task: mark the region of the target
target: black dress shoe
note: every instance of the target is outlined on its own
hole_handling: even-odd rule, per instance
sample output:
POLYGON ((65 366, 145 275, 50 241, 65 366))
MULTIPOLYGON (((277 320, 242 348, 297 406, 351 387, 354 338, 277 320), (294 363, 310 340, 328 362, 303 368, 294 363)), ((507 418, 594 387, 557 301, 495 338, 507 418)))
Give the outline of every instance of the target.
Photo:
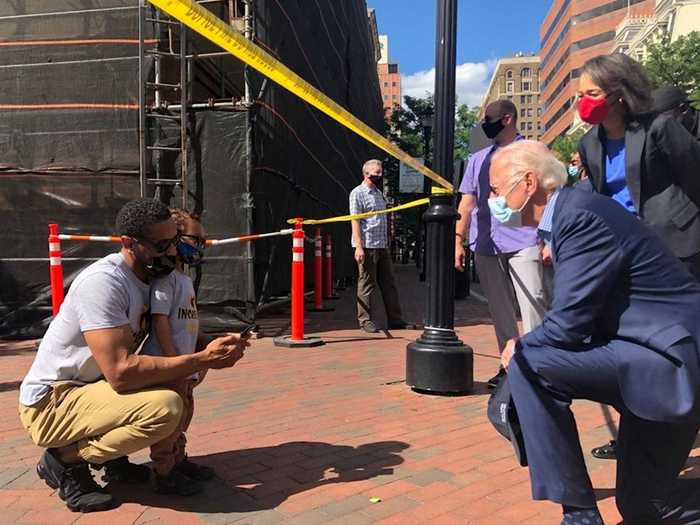
POLYGON ((498 373, 487 381, 487 387, 490 389, 495 389, 498 385, 501 379, 506 373, 505 369, 501 368, 500 368, 498 373))
POLYGON ((591 450, 591 454, 595 457, 599 459, 607 459, 616 460, 616 440, 611 440, 610 442, 604 445, 596 447, 591 450))

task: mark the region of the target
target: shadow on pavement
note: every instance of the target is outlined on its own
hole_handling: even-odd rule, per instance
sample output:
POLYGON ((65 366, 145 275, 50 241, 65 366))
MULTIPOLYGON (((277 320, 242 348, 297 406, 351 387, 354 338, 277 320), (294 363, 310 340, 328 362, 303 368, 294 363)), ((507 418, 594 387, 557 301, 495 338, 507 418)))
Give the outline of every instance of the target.
POLYGON ((393 466, 404 463, 400 453, 410 447, 406 442, 387 441, 364 444, 357 447, 319 442, 290 442, 275 446, 236 450, 191 458, 195 462, 215 468, 218 477, 206 483, 204 493, 191 497, 163 496, 152 493, 149 486, 136 487, 120 484, 111 484, 109 490, 123 503, 132 502, 145 506, 167 508, 179 511, 211 514, 255 512, 275 508, 291 496, 321 486, 369 479, 379 476, 394 474, 393 466))

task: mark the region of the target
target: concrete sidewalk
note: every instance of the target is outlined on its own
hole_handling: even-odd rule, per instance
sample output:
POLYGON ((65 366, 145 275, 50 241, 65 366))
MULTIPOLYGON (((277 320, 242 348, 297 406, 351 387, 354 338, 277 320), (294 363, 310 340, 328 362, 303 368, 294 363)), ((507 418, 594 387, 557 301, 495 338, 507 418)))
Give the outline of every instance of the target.
MULTIPOLYGON (((472 395, 459 397, 417 395, 404 385, 404 347, 421 332, 408 330, 372 335, 358 331, 354 317, 354 290, 348 288, 334 304, 335 312, 309 315, 308 328, 328 343, 320 348, 292 350, 274 347, 270 338, 256 339, 244 359, 232 370, 211 372, 196 393, 197 406, 188 444, 190 457, 215 468, 220 478, 208 483, 206 494, 189 499, 156 496, 146 487, 111 486, 123 503, 118 510, 84 516, 69 512, 55 494, 35 475, 34 468, 41 451, 30 442, 17 417, 17 388, 34 355, 34 343, 0 344, 0 524, 229 524, 248 525, 383 524, 559 524, 560 508, 550 503, 531 501, 527 471, 517 466, 508 442, 498 435, 484 417, 488 395, 484 383, 498 367, 495 339, 484 304, 474 299, 456 302, 456 322, 461 339, 474 348, 476 385, 472 395)), ((592 477, 606 524, 620 521, 614 505, 614 462, 591 459, 587 450, 609 439, 608 416, 599 405, 581 402, 574 407, 592 477)), ((397 268, 402 301, 408 321, 422 321, 424 290, 411 266, 397 268)), ((268 334, 284 330, 286 317, 278 314, 261 322, 268 334)), ((144 451, 131 458, 141 463, 149 460, 144 451)), ((698 458, 691 458, 689 469, 692 476, 698 458)))

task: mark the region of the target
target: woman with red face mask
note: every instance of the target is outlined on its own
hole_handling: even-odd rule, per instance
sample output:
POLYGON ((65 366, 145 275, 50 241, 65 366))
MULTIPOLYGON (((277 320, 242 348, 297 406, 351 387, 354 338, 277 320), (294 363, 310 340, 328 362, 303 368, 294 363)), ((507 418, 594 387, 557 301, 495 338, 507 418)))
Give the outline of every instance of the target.
MULTIPOLYGON (((672 252, 685 263, 687 269, 700 281, 700 145, 676 119, 666 114, 655 115, 651 110, 653 87, 640 64, 625 54, 601 55, 589 60, 582 66, 578 94, 578 113, 582 120, 592 125, 579 144, 580 157, 594 191, 610 196, 654 230, 672 252)), ((615 459, 615 441, 592 450, 593 455, 600 458, 615 459)))
POLYGON ((685 263, 690 272, 700 279, 700 145, 676 119, 666 114, 655 115, 651 111, 653 87, 640 64, 624 54, 601 55, 588 60, 581 69, 578 94, 578 111, 581 119, 593 126, 580 141, 579 150, 582 162, 596 191, 610 196, 650 226, 665 242, 669 249, 685 263))

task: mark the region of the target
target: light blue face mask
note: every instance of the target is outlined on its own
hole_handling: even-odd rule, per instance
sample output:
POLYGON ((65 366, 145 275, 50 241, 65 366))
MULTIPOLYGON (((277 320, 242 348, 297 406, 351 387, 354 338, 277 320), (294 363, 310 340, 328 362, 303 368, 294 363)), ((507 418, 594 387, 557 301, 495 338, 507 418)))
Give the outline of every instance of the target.
POLYGON ((577 166, 573 166, 569 165, 567 169, 568 173, 569 176, 574 178, 579 176, 579 167, 577 166))
POLYGON ((522 226, 522 211, 529 201, 529 197, 518 210, 514 210, 507 206, 506 198, 517 186, 523 179, 524 176, 518 179, 508 192, 504 195, 488 199, 488 204, 492 215, 500 222, 506 226, 511 227, 518 227, 522 226))

